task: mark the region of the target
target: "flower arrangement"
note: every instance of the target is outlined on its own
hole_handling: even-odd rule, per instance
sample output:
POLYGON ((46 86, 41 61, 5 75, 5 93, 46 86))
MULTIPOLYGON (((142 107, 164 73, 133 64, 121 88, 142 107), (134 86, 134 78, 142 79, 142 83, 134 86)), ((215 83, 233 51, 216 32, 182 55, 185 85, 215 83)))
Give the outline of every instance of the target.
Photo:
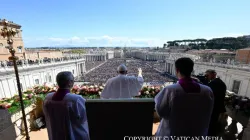
MULTIPOLYGON (((45 85, 43 86, 36 86, 31 89, 29 89, 22 94, 23 100, 25 106, 28 106, 32 104, 36 101, 36 98, 43 96, 42 100, 48 93, 56 91, 56 87, 52 87, 45 85)), ((8 109, 11 114, 12 114, 20 110, 20 99, 18 95, 15 95, 11 98, 4 98, 0 99, 0 109, 8 109)))
POLYGON ((90 86, 86 85, 78 86, 80 85, 76 85, 72 88, 71 93, 82 95, 83 97, 92 99, 95 98, 99 98, 101 93, 104 88, 103 86, 91 85, 90 86))
POLYGON ((140 90, 139 95, 138 97, 141 98, 153 98, 160 92, 163 87, 155 86, 145 86, 140 90))
POLYGON ((227 93, 225 97, 225 105, 233 110, 236 110, 238 113, 238 111, 242 112, 248 117, 250 117, 250 99, 248 97, 240 96, 236 94, 232 93, 227 93))
MULTIPOLYGON (((45 96, 49 93, 57 91, 58 87, 55 85, 49 86, 45 84, 41 86, 34 86, 33 88, 26 90, 28 91, 23 92, 23 99, 25 106, 28 106, 36 102, 36 100, 40 99, 44 100, 45 96)), ((89 99, 96 99, 100 98, 101 93, 103 90, 105 85, 74 85, 72 89, 71 88, 71 93, 76 94, 82 95, 84 98, 89 99)), ((16 95, 11 98, 4 98, 0 99, 0 109, 8 109, 10 113, 14 113, 19 110, 20 110, 20 100, 18 95, 16 95)), ((161 86, 144 86, 139 92, 139 96, 136 97, 139 98, 154 98, 160 91, 165 86, 159 87, 161 86)))
MULTIPOLYGON (((10 113, 14 113, 18 111, 19 109, 20 111, 20 99, 18 95, 15 95, 11 98, 6 98, 0 99, 0 109, 8 109, 10 113)), ((23 92, 23 101, 25 106, 27 106, 31 105, 34 100, 36 96, 31 90, 27 90, 26 92, 23 92)))

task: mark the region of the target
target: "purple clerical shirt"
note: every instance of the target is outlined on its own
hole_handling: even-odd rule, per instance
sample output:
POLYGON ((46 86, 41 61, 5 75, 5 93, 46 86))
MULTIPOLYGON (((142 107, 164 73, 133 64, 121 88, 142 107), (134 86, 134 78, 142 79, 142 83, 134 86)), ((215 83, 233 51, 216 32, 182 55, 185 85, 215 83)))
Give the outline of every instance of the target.
POLYGON ((193 78, 188 77, 187 78, 183 78, 179 80, 179 83, 183 89, 186 93, 198 93, 200 92, 200 88, 199 84, 192 79, 193 78))
POLYGON ((57 91, 57 93, 56 91, 52 98, 52 100, 57 101, 62 101, 65 95, 71 92, 70 91, 69 89, 60 89, 60 87, 57 91))

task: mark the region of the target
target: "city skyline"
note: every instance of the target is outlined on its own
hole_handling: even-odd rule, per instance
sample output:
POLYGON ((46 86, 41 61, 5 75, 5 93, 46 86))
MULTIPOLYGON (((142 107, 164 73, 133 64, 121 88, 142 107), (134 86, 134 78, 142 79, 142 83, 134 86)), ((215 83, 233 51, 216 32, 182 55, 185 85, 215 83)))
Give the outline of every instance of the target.
POLYGON ((10 1, 5 1, 1 3, 0 18, 9 20, 21 25, 23 32, 24 47, 69 46, 81 46, 85 47, 108 46, 112 47, 119 46, 129 46, 152 47, 157 46, 161 47, 165 42, 173 40, 191 39, 202 38, 208 39, 220 37, 235 37, 250 34, 250 19, 246 18, 250 13, 250 9, 246 7, 250 5, 250 1, 244 0, 240 1, 226 0, 218 1, 214 0, 203 2, 196 0, 184 1, 169 1, 163 0, 153 1, 131 0, 121 1, 108 0, 102 1, 98 0, 94 1, 57 1, 59 0, 51 1, 46 0, 42 1, 15 1, 15 5, 10 1))

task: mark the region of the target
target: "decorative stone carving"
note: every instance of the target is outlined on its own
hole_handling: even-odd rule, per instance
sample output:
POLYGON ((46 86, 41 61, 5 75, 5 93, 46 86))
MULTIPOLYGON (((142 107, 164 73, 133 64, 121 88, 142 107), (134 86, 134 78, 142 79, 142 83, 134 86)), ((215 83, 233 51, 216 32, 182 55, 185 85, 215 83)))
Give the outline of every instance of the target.
POLYGON ((235 63, 234 59, 232 59, 231 62, 232 65, 236 64, 235 63))
POLYGON ((210 63, 213 63, 213 59, 211 57, 210 59, 210 63))
POLYGON ((23 59, 21 61, 21 66, 24 66, 25 63, 23 59))
POLYGON ((43 64, 43 59, 40 59, 40 63, 43 64))
POLYGON ((3 64, 4 67, 7 67, 7 61, 4 61, 3 64))
POLYGON ((230 59, 228 59, 227 62, 227 64, 230 64, 230 59))
POLYGON ((27 66, 28 64, 28 60, 26 58, 24 61, 27 66))

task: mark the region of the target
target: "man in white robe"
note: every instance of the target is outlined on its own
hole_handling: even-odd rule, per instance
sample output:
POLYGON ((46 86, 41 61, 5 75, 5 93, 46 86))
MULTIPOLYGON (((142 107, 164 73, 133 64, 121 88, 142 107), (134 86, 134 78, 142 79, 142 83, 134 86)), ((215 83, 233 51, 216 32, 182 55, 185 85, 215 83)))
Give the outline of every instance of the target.
POLYGON ((158 114, 162 119, 157 131, 156 136, 201 136, 207 136, 208 132, 209 124, 213 108, 214 98, 212 90, 207 86, 199 84, 191 78, 191 74, 193 70, 194 62, 189 58, 179 58, 175 63, 176 70, 176 74, 179 80, 177 84, 170 85, 161 90, 155 98, 156 107, 155 108, 158 114))
POLYGON ((131 76, 127 76, 127 67, 123 64, 119 66, 117 70, 119 75, 110 79, 107 81, 103 91, 102 90, 101 97, 102 99, 106 99, 125 98, 131 98, 135 96, 138 96, 141 89, 143 85, 144 80, 142 76, 142 71, 140 67, 138 70, 138 77, 131 76))
POLYGON ((49 140, 89 140, 89 134, 87 118, 85 104, 85 99, 81 96, 73 94, 70 93, 70 89, 73 87, 74 83, 74 78, 71 72, 60 72, 57 76, 56 78, 59 88, 56 93, 49 93, 46 97, 44 101, 43 108, 45 116, 46 124, 48 132, 49 140))

